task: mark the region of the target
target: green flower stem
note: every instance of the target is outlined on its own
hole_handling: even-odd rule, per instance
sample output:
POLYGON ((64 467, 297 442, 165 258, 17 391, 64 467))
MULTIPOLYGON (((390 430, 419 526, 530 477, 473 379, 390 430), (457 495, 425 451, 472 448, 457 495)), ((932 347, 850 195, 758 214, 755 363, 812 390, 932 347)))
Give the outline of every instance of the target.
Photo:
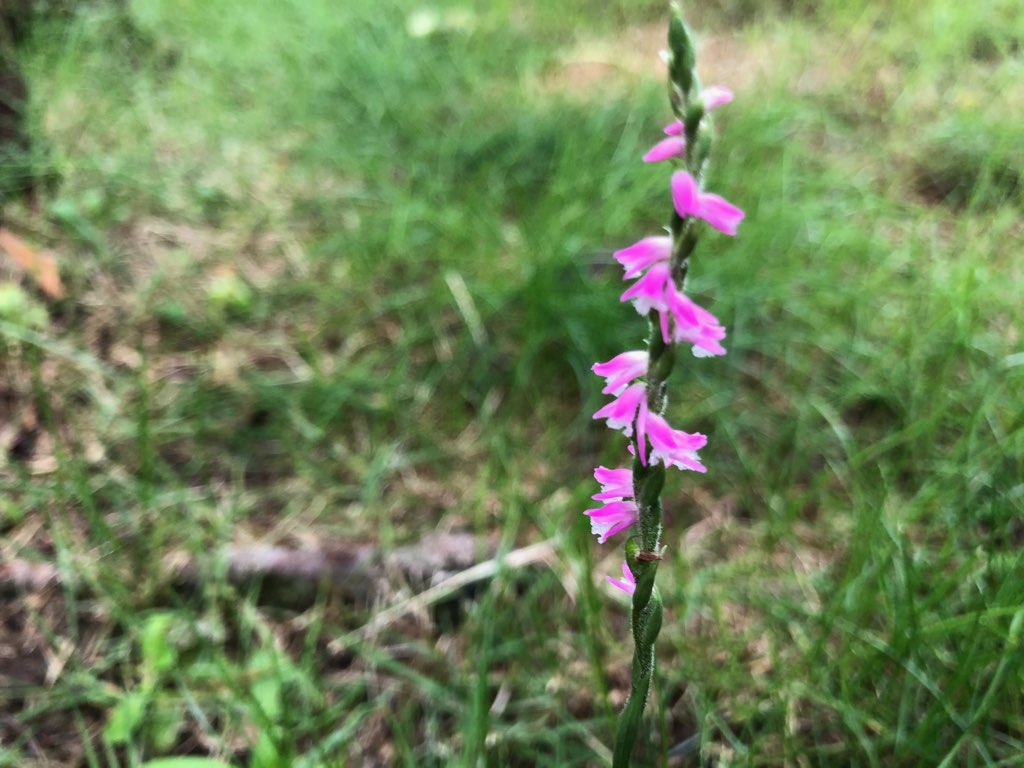
POLYGON ((645 557, 650 554, 638 539, 643 537, 632 537, 627 544, 627 562, 636 580, 636 589, 633 596, 632 629, 635 643, 632 667, 632 679, 630 696, 620 717, 613 755, 613 768, 628 768, 649 692, 655 668, 655 643, 661 628, 663 617, 663 603, 654 582, 659 560, 645 557))
MULTIPOLYGON (((634 497, 637 501, 639 534, 629 539, 626 548, 626 560, 636 582, 632 603, 632 632, 634 640, 631 692, 620 718, 613 755, 613 768, 628 768, 641 723, 655 668, 655 644, 663 622, 663 603, 655 583, 655 577, 662 554, 661 494, 665 479, 665 466, 641 463, 638 430, 634 430, 634 497)), ((706 119, 703 103, 692 95, 701 91, 695 65, 694 47, 682 18, 681 8, 674 4, 669 30, 670 61, 669 66, 670 101, 676 116, 684 122, 687 145, 686 168, 699 182, 711 148, 711 131, 702 132, 706 119)), ((667 406, 667 382, 675 363, 674 345, 663 342, 657 311, 649 315, 647 403, 650 412, 661 414, 667 406)), ((680 290, 684 289, 690 258, 698 242, 698 231, 692 218, 683 219, 673 208, 670 224, 672 240, 671 273, 680 290)))

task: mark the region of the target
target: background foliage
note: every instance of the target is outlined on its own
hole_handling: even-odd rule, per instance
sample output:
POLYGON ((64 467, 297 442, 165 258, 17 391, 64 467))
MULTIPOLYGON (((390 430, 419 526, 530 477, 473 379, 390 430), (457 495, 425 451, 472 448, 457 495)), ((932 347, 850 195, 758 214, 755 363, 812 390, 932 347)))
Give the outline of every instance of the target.
MULTIPOLYGON (((638 162, 668 117, 657 53, 663 45, 663 2, 569 0, 423 5, 400 2, 134 0, 84 4, 59 17, 39 17, 17 53, 28 84, 32 155, 8 170, 33 176, 36 193, 4 203, 4 226, 58 255, 67 295, 54 301, 5 265, 0 316, 3 376, 2 557, 54 563, 78 589, 7 595, 0 605, 0 765, 135 765, 158 755, 210 756, 235 765, 602 765, 628 678, 627 610, 602 583, 620 567, 618 547, 593 545, 584 516, 596 463, 616 461, 622 445, 590 419, 601 389, 588 366, 638 344, 644 327, 617 299, 622 284, 610 252, 660 228, 669 203, 663 171, 638 162), (444 613, 396 624, 378 638, 338 651, 329 641, 363 625, 374 608, 323 597, 305 611, 273 609, 226 585, 220 553, 228 542, 373 541, 390 548, 437 530, 471 530, 505 549, 551 537, 560 556, 550 568, 503 574, 444 613), (167 558, 193 553, 204 563, 203 588, 184 595, 167 584, 167 558)), ((692 292, 729 327, 729 356, 679 368, 671 399, 674 424, 710 435, 706 478, 683 477, 667 488, 666 624, 643 764, 668 765, 667 750, 688 738, 690 751, 670 764, 1013 765, 1024 749, 1021 636, 1024 619, 1024 362, 1019 321, 1024 191, 1024 13, 1015 2, 729 2, 692 10, 705 82, 732 86, 738 100, 720 111, 713 187, 749 212, 736 240, 707 235, 693 265, 692 292)))

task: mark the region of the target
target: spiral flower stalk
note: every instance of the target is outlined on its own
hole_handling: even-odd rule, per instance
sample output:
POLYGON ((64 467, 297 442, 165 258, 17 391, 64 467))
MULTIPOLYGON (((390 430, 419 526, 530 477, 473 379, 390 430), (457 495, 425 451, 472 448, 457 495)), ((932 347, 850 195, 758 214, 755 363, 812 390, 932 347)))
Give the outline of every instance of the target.
POLYGON ((628 767, 655 670, 655 644, 663 622, 663 604, 654 579, 663 556, 661 496, 668 468, 707 472, 697 453, 707 442, 706 436, 673 428, 664 417, 668 402, 668 380, 675 365, 677 346, 689 345, 695 358, 724 355, 725 329, 713 314, 685 294, 687 272, 704 224, 733 237, 745 213, 719 195, 703 190, 703 177, 713 144, 709 112, 733 100, 732 92, 718 85, 702 90, 695 67, 695 50, 678 4, 673 4, 669 30, 668 72, 669 100, 675 120, 664 129, 665 136, 642 157, 648 163, 673 162, 676 166, 669 183, 672 206, 667 235, 649 236, 614 254, 633 284, 620 296, 648 320, 649 331, 645 349, 626 352, 592 368, 607 383, 602 391, 614 399, 593 415, 626 436, 633 463, 627 468, 594 470, 602 491, 593 496, 602 506, 585 511, 600 542, 636 526, 627 541, 622 580, 608 577, 609 582, 632 596, 632 631, 634 643, 631 693, 620 719, 614 750, 613 768, 628 767))

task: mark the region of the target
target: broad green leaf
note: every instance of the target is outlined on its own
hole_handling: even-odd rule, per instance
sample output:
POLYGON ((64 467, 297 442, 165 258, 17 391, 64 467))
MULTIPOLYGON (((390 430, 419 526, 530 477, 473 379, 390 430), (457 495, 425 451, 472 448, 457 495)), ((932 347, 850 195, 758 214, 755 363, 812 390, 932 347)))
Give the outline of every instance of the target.
POLYGON ((248 670, 253 677, 253 681, 250 687, 250 693, 265 717, 272 721, 276 720, 280 715, 282 706, 283 678, 289 673, 274 653, 262 650, 253 654, 248 665, 248 670))
POLYGON ((177 660, 177 650, 167 637, 175 619, 175 614, 167 612, 161 612, 149 616, 146 620, 141 633, 141 649, 144 663, 147 668, 158 675, 172 668, 177 660))
POLYGON ((262 730, 253 750, 251 761, 251 768, 286 768, 287 763, 279 751, 275 740, 269 732, 262 730))
POLYGON ((112 744, 127 743, 131 738, 132 734, 143 721, 148 701, 148 696, 140 691, 134 691, 125 694, 118 702, 111 712, 103 733, 105 740, 112 744))
POLYGON ((201 757, 166 757, 148 761, 142 764, 141 768, 232 768, 229 764, 211 758, 201 757))
POLYGON ((185 721, 185 709, 182 703, 171 696, 163 696, 152 704, 144 727, 147 745, 155 752, 167 752, 173 750, 185 721))

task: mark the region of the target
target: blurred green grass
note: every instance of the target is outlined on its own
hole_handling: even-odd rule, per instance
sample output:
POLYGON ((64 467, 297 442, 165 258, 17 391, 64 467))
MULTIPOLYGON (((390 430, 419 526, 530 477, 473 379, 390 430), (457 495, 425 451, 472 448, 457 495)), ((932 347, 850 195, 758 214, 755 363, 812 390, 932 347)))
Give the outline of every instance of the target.
MULTIPOLYGON (((69 764, 125 765, 187 749, 250 765, 595 765, 604 762, 630 654, 624 606, 606 596, 600 574, 618 570, 616 548, 594 546, 583 517, 595 464, 619 459, 615 437, 589 420, 601 398, 589 365, 641 342, 637 315, 616 301, 622 286, 610 252, 660 227, 667 214, 665 172, 637 162, 668 114, 655 68, 662 3, 572 1, 443 5, 306 2, 223 4, 149 1, 83 7, 68 21, 41 23, 24 54, 40 173, 56 177, 33 205, 8 203, 6 219, 60 252, 69 291, 41 335, 4 320, 8 389, 39 410, 56 467, 36 475, 12 459, 2 472, 7 553, 50 558, 89 587, 93 598, 68 600, 66 617, 28 608, 33 637, 64 666, 47 686, 9 693, 16 736, 0 750, 0 764, 26 765, 57 722, 77 722, 77 735, 48 754, 69 764), (498 534, 507 545, 557 536, 563 558, 555 572, 501 578, 438 635, 393 633, 339 660, 324 645, 362 623, 366 613, 323 603, 297 616, 275 614, 228 590, 213 561, 202 601, 168 595, 160 560, 170 551, 208 553, 241 536, 280 541, 297 534, 400 544, 440 527, 498 534), (435 31, 418 37, 410 18, 422 12, 435 31)), ((665 764, 657 755, 695 733, 705 761, 721 764, 1010 765, 1022 751, 1021 577, 1024 367, 1020 362, 1021 124, 1024 15, 1013 3, 733 3, 695 10, 705 79, 734 86, 738 101, 721 111, 712 186, 749 212, 737 239, 705 237, 690 288, 729 327, 728 357, 682 366, 672 386, 673 423, 710 435, 707 477, 674 480, 667 497, 666 624, 649 738, 638 764, 665 764)))

